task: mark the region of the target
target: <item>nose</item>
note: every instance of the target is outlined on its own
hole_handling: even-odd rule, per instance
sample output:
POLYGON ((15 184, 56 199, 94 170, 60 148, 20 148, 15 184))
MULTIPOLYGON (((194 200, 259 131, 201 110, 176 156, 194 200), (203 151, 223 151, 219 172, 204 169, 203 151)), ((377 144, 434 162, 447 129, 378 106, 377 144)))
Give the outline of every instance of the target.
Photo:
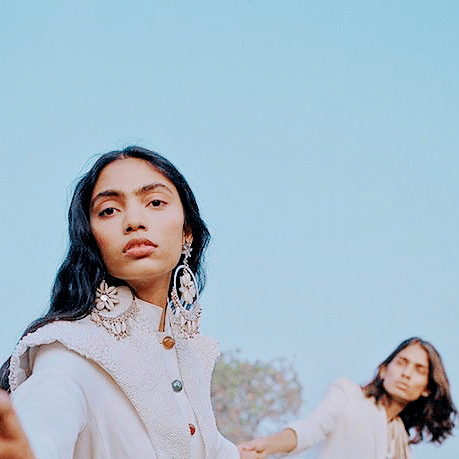
POLYGON ((141 209, 136 206, 132 206, 125 210, 124 228, 124 233, 126 234, 140 230, 146 230, 147 228, 146 222, 141 209))
POLYGON ((410 365, 406 365, 403 370, 402 375, 403 376, 408 379, 410 379, 412 375, 413 371, 413 367, 410 365))

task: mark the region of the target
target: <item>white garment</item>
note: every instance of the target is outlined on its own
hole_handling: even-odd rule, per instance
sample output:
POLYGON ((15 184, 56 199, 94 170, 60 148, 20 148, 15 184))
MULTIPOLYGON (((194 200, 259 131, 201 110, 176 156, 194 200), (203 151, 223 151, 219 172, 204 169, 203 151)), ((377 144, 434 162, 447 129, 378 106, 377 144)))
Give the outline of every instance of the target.
MULTIPOLYGON (((190 340, 176 338, 176 345, 168 351, 159 342, 165 334, 158 331, 161 309, 137 299, 139 311, 134 321, 130 336, 118 340, 102 327, 97 327, 88 317, 74 322, 56 322, 43 327, 22 339, 12 357, 10 379, 14 405, 37 459, 123 459, 127 458, 146 459, 240 459, 236 446, 221 436, 217 430, 210 400, 210 380, 214 362, 219 352, 216 342, 206 337, 198 336, 190 340), (171 385, 174 380, 183 381, 183 391, 175 392, 171 385), (197 429, 194 435, 190 434, 189 423, 197 429)), ((130 300, 130 290, 120 287, 122 310, 130 300)))
MULTIPOLYGON (((330 387, 324 399, 307 419, 299 420, 287 426, 296 432, 298 444, 295 452, 306 450, 320 444, 319 450, 316 457, 322 459, 387 459, 389 451, 387 416, 384 409, 377 406, 372 398, 368 398, 364 395, 360 386, 349 380, 342 378, 334 382, 330 387)), ((393 422, 398 424, 407 445, 408 457, 411 457, 408 444, 408 437, 401 420, 398 416, 393 422)))

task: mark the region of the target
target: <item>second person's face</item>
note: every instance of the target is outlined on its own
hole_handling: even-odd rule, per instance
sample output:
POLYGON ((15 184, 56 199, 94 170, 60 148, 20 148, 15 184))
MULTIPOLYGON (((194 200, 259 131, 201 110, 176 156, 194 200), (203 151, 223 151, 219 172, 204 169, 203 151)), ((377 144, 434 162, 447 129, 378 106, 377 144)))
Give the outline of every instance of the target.
POLYGON ((134 288, 139 284, 160 282, 168 284, 172 271, 179 261, 184 237, 184 210, 178 193, 172 182, 146 161, 134 158, 115 160, 102 170, 93 190, 90 213, 90 226, 108 271, 113 276, 125 281, 134 288))
POLYGON ((418 343, 413 343, 408 346, 397 354, 387 367, 381 369, 381 375, 384 379, 383 384, 385 390, 393 399, 403 404, 406 404, 416 400, 422 396, 427 396, 428 392, 427 388, 429 373, 429 362, 427 353, 423 347, 418 343))

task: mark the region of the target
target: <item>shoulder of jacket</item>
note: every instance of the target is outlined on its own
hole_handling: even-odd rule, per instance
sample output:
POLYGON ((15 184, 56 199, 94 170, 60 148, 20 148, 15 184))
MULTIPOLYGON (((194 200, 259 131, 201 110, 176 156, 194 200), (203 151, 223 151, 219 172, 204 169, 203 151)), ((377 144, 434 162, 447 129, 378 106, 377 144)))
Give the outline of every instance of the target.
POLYGON ((342 390, 346 393, 348 394, 363 395, 363 393, 360 385, 359 385, 353 381, 347 378, 342 377, 337 379, 332 383, 331 387, 338 388, 342 390))
POLYGON ((219 343, 215 339, 202 335, 197 335, 189 340, 189 343, 193 350, 198 353, 205 362, 213 366, 215 360, 221 355, 219 343))
POLYGON ((66 374, 76 379, 83 379, 90 372, 95 371, 95 368, 89 360, 74 350, 70 349, 57 340, 55 343, 41 345, 29 350, 29 360, 33 362, 33 373, 44 371, 53 371, 62 374, 66 374))
POLYGON ((89 318, 85 318, 77 321, 57 321, 44 325, 34 332, 26 335, 20 340, 12 354, 10 364, 9 382, 12 392, 26 379, 30 376, 33 366, 35 355, 35 351, 38 346, 46 345, 58 342, 68 349, 84 356, 84 352, 78 350, 88 348, 88 344, 94 346, 94 333, 96 328, 89 322, 89 318))

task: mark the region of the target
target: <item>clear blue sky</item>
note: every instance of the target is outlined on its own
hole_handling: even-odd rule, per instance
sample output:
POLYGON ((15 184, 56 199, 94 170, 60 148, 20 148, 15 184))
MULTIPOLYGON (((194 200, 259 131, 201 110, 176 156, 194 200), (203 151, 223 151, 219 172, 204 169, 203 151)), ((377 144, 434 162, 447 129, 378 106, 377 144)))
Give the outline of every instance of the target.
MULTIPOLYGON (((363 384, 373 373, 375 367, 403 339, 416 334, 432 341, 443 354, 457 404, 459 400, 458 325, 459 281, 459 129, 459 3, 455 1, 332 1, 326 0, 138 1, 3 0, 0 5, 0 54, 2 58, 0 110, 2 250, 0 276, 3 303, 0 339, 0 356, 6 359, 25 325, 46 309, 51 284, 66 247, 66 212, 73 181, 90 163, 92 155, 136 143, 162 152, 180 168, 192 186, 214 237, 208 256, 208 286, 204 295, 204 332, 219 339, 224 350, 239 348, 247 359, 285 357, 294 360, 305 390, 305 413, 311 409, 334 378, 345 375, 363 384)), ((456 459, 459 454, 459 439, 453 438, 441 448, 417 447, 417 459, 456 459)))

